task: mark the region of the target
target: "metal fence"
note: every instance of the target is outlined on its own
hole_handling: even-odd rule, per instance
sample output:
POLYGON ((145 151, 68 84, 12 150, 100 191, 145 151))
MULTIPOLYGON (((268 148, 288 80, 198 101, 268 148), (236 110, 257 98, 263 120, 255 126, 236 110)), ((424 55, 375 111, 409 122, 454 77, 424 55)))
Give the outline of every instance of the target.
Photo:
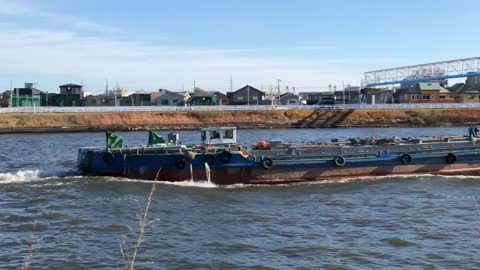
POLYGON ((190 106, 186 107, 172 106, 125 106, 109 107, 105 106, 101 107, 24 107, 0 108, 0 114, 11 113, 78 113, 101 112, 178 112, 201 111, 260 111, 283 110, 370 110, 381 109, 379 110, 400 109, 465 109, 480 108, 480 103, 434 103, 432 104, 380 104, 370 105, 366 104, 324 105, 266 105, 218 106, 190 106))

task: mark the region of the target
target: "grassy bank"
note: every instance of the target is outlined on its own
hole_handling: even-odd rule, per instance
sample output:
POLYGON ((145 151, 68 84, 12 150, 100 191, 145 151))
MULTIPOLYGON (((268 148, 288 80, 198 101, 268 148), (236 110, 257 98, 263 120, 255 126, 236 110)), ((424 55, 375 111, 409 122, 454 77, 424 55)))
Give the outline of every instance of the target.
POLYGON ((236 126, 242 128, 274 128, 297 127, 313 128, 322 127, 372 127, 395 126, 438 126, 476 124, 480 124, 480 109, 453 110, 439 109, 430 109, 426 110, 321 110, 317 111, 307 110, 261 111, 249 111, 227 112, 223 111, 195 112, 136 112, 114 113, 56 113, 18 114, 0 114, 0 132, 40 132, 57 131, 114 130, 165 129, 194 129, 207 126, 236 126))

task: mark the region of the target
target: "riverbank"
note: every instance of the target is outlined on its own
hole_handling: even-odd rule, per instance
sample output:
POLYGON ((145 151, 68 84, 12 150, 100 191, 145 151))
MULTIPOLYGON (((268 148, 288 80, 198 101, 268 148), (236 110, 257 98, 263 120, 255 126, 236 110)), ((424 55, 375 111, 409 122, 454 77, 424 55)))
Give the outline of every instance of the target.
POLYGON ((437 109, 405 110, 400 109, 396 110, 308 110, 242 111, 174 112, 127 112, 115 113, 111 112, 105 113, 38 113, 32 114, 22 113, 0 114, 0 133, 64 132, 101 131, 112 130, 116 131, 156 129, 161 130, 181 130, 196 129, 207 126, 236 126, 240 128, 312 128, 335 127, 418 127, 439 126, 472 125, 480 124, 480 109, 464 109, 460 110, 448 109, 437 109))

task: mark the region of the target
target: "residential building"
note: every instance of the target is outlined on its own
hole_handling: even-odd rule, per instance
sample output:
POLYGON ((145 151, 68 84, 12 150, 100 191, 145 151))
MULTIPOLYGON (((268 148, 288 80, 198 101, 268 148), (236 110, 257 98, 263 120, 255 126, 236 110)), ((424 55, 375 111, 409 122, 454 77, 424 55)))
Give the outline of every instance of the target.
MULTIPOLYGON (((90 96, 86 96, 83 100, 83 105, 86 106, 116 106, 115 102, 117 97, 109 95, 108 96, 102 95, 93 96, 95 95, 88 95, 90 96)), ((117 100, 117 105, 119 104, 119 100, 117 100)))
POLYGON ((278 94, 274 93, 269 93, 271 94, 266 94, 263 100, 262 105, 278 105, 279 103, 279 98, 278 94))
POLYGON ((480 90, 480 76, 477 76, 473 77, 468 77, 466 80, 465 84, 471 87, 476 90, 480 90))
POLYGON ((207 91, 203 90, 199 88, 195 88, 193 94, 188 101, 189 106, 196 106, 213 105, 217 105, 217 99, 216 95, 207 91))
POLYGON ((361 90, 361 103, 368 104, 377 104, 394 103, 394 100, 393 95, 394 91, 393 89, 379 88, 365 88, 361 90))
POLYGON ((295 94, 291 92, 286 92, 288 93, 281 94, 280 97, 280 104, 285 105, 300 105, 300 96, 295 94))
POLYGON ((335 96, 333 92, 300 92, 299 95, 305 101, 307 105, 326 104, 335 104, 335 96))
POLYGON ((15 107, 38 106, 45 106, 46 102, 46 93, 35 88, 33 83, 25 83, 23 88, 16 88, 13 90, 12 101, 12 106, 15 107))
MULTIPOLYGON (((419 83, 417 82, 409 82, 405 83, 406 82, 402 83, 401 82, 400 89, 411 89, 418 88, 419 83)), ((432 83, 434 82, 439 84, 440 86, 445 88, 448 84, 448 81, 446 80, 434 80, 436 81, 431 81, 432 83)), ((411 76, 407 77, 406 81, 418 79, 419 78, 414 76, 411 76)))
POLYGON ((57 96, 49 95, 49 105, 54 106, 82 106, 82 100, 84 96, 83 94, 82 85, 75 84, 71 83, 67 83, 69 84, 59 85, 60 93, 55 95, 57 96))
POLYGON ((255 105, 261 105, 265 104, 269 105, 273 101, 264 102, 266 94, 263 92, 249 85, 247 85, 233 92, 228 92, 227 95, 229 100, 229 104, 234 105, 248 105, 246 104, 255 105))
POLYGON ((49 93, 49 106, 73 107, 78 106, 82 106, 82 99, 80 95, 76 94, 54 94, 50 95, 49 93), (52 102, 55 101, 54 103, 52 102))
POLYGON ((362 96, 361 91, 361 87, 355 86, 348 86, 342 91, 343 90, 338 90, 334 92, 335 94, 335 103, 338 104, 356 104, 360 103, 362 96))
POLYGON ((405 103, 405 100, 404 100, 409 91, 408 89, 400 88, 396 89, 395 88, 393 95, 393 99, 394 103, 405 103))
POLYGON ((140 90, 126 97, 121 98, 120 103, 121 106, 149 106, 154 105, 151 99, 151 93, 149 93, 143 90, 140 90))
POLYGON ((480 92, 480 91, 471 86, 473 84, 460 83, 458 83, 447 89, 453 94, 456 103, 479 103, 480 99, 479 100, 480 92))
POLYGON ((57 104, 57 98, 58 94, 56 93, 47 93, 45 102, 46 106, 60 106, 58 102, 57 104))
POLYGON ((10 105, 10 99, 11 95, 10 94, 11 90, 7 90, 2 93, 0 93, 0 107, 9 107, 10 105))
POLYGON ((159 89, 159 91, 160 95, 158 97, 154 98, 153 99, 154 103, 159 106, 184 106, 185 104, 185 93, 183 93, 175 92, 164 89, 159 89))
POLYGON ((210 93, 212 93, 216 95, 217 99, 217 105, 229 105, 229 99, 227 95, 221 92, 217 91, 214 91, 210 93))
POLYGON ((402 91, 402 94, 398 96, 401 103, 452 103, 456 102, 453 94, 442 86, 440 82, 422 82, 415 85, 411 85, 406 91, 402 91))
POLYGON ((121 97, 125 97, 129 96, 129 92, 128 89, 124 88, 117 87, 109 91, 108 95, 111 96, 121 97))
POLYGON ((83 89, 82 91, 83 86, 81 85, 70 83, 62 85, 59 86, 61 95, 70 95, 74 94, 75 95, 80 95, 83 99, 83 89))
POLYGON ((319 98, 319 102, 316 104, 321 105, 335 105, 336 103, 336 96, 334 92, 321 92, 319 98))

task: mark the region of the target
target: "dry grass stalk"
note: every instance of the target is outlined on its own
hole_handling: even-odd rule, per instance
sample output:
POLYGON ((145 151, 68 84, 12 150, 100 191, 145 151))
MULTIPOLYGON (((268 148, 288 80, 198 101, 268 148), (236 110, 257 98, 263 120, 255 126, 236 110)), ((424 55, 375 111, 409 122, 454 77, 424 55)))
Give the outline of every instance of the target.
POLYGON ((147 204, 144 211, 143 217, 139 221, 139 234, 136 243, 135 243, 130 261, 129 269, 132 270, 134 269, 134 265, 136 258, 137 252, 142 242, 146 226, 151 223, 148 219, 148 212, 154 193, 156 189, 156 184, 155 182, 152 186, 147 202, 147 204))
POLYGON ((36 221, 34 221, 32 231, 32 237, 29 243, 28 247, 28 251, 26 256, 25 257, 23 270, 28 270, 30 266, 31 262, 31 258, 33 257, 34 249, 34 244, 36 240, 35 234, 36 226, 36 221))
MULTIPOLYGON (((144 235, 146 227, 155 220, 149 221, 148 218, 148 213, 154 194, 156 190, 156 185, 160 174, 161 168, 160 168, 157 173, 155 180, 151 188, 147 201, 147 203, 142 216, 137 213, 137 216, 139 220, 139 231, 137 239, 133 247, 132 255, 129 258, 129 263, 126 267, 126 269, 134 270, 135 262, 138 250, 143 240, 144 235)), ((120 251, 124 262, 126 262, 126 258, 124 250, 125 242, 125 236, 123 236, 120 245, 120 251)))

